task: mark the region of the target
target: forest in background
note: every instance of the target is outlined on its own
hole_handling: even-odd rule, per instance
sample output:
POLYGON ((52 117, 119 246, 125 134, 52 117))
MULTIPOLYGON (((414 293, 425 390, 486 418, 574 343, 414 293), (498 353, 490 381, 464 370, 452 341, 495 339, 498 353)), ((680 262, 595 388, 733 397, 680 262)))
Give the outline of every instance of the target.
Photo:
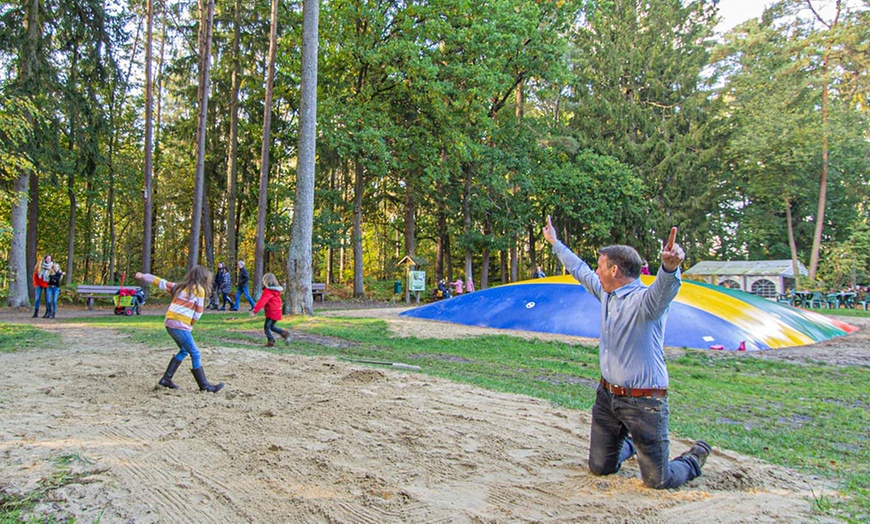
MULTIPOLYGON (((793 259, 810 267, 810 278, 801 286, 839 288, 870 279, 870 150, 868 120, 870 0, 784 0, 722 36, 714 34, 718 9, 713 1, 341 0, 320 3, 312 280, 351 287, 355 296, 364 296, 367 281, 397 279, 405 254, 421 261, 430 279, 470 277, 481 287, 528 278, 538 263, 551 275, 560 270, 539 230, 550 214, 563 242, 592 261, 599 246, 614 243, 632 244, 655 265, 661 239, 676 225, 690 265, 700 260, 793 259)), ((0 294, 7 295, 18 276, 10 260, 18 239, 26 238, 27 285, 34 263, 49 253, 67 269, 66 283, 106 283, 143 269, 145 222, 146 27, 151 20, 153 142, 150 270, 171 279, 180 278, 189 266, 192 213, 201 208, 197 261, 213 269, 218 261, 256 258, 259 212, 265 212, 263 270, 285 276, 294 217, 299 134, 303 3, 277 2, 274 83, 268 86, 271 3, 258 0, 169 1, 21 0, 0 6, 0 283, 0 294), (204 133, 202 201, 194 205, 200 63, 210 63, 204 133), (214 9, 211 46, 203 46, 200 19, 210 4, 214 9), (264 157, 264 114, 272 120, 264 157), (268 188, 264 202, 259 197, 262 166, 268 188), (267 87, 274 89, 266 112, 267 87)))

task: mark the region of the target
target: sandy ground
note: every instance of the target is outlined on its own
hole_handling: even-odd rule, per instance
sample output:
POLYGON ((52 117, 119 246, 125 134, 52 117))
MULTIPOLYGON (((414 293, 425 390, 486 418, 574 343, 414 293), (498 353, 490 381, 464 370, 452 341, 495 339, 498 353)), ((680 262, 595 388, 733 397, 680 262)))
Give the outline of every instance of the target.
MULTIPOLYGON (((199 340, 209 379, 228 383, 219 394, 199 393, 185 364, 175 378, 181 389, 172 391, 154 385, 174 352, 169 337, 164 347, 145 347, 114 331, 74 323, 32 319, 25 312, 0 311, 0 322, 36 323, 63 336, 63 351, 33 349, 0 355, 0 496, 34 493, 55 481, 64 486, 45 491, 36 513, 86 523, 380 523, 637 522, 818 522, 811 512, 813 496, 837 496, 826 483, 715 446, 702 476, 678 490, 656 491, 643 488, 635 460, 628 461, 618 475, 594 478, 586 468, 590 413, 563 409, 529 397, 497 393, 411 372, 357 365, 329 358, 282 355, 221 347, 218 341, 199 340), (66 463, 69 468, 64 479, 57 478, 66 463)), ((401 318, 396 308, 316 313, 384 317, 395 333, 451 337, 493 332, 489 330, 401 318)), ((867 363, 870 322, 862 321, 862 332, 825 345, 824 357, 838 364, 867 363)), ((819 359, 819 351, 797 348, 745 358, 819 359)), ((687 450, 690 441, 672 439, 672 456, 687 450)), ((112 315, 108 309, 92 313, 112 315)))

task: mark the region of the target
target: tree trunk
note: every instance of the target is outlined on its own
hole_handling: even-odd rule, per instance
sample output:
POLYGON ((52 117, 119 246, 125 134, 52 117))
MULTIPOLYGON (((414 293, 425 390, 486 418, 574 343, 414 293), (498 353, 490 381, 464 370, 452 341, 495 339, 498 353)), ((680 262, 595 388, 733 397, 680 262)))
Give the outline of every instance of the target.
POLYGON ((26 242, 27 236, 27 217, 28 209, 27 200, 30 174, 25 172, 16 177, 13 193, 17 197, 12 207, 11 214, 11 220, 12 236, 10 248, 9 274, 9 293, 6 304, 10 307, 29 307, 31 304, 28 292, 30 284, 27 262, 26 242))
MULTIPOLYGON (((465 177, 462 206, 463 208, 463 230, 466 236, 469 237, 472 224, 470 201, 471 197, 472 181, 472 170, 470 164, 466 163, 463 166, 465 177)), ((465 279, 473 278, 472 269, 472 251, 471 246, 467 244, 464 251, 465 255, 465 279)))
POLYGON ((822 161, 819 186, 819 195, 815 228, 811 253, 810 265, 808 269, 810 281, 816 280, 819 259, 821 242, 823 233, 826 201, 829 155, 829 124, 828 120, 829 104, 829 65, 831 50, 830 35, 837 34, 842 7, 842 0, 835 1, 835 12, 833 20, 829 25, 825 22, 813 6, 811 0, 806 0, 808 6, 819 21, 828 28, 824 36, 825 42, 825 50, 821 65, 822 79, 821 113, 822 135, 822 161))
POLYGON ((67 191, 70 205, 68 225, 67 252, 67 274, 72 274, 73 270, 73 262, 75 251, 76 214, 77 206, 75 187, 75 177, 72 171, 68 174, 67 181, 67 191))
POLYGON ((354 197, 353 212, 353 222, 352 226, 353 230, 352 239, 354 264, 353 283, 353 296, 356 298, 364 298, 365 296, 363 281, 363 255, 361 221, 364 181, 364 170, 362 165, 358 158, 355 161, 354 197))
MULTIPOLYGON (((206 267, 211 268, 215 267, 215 251, 214 242, 213 219, 211 207, 209 202, 207 186, 203 194, 203 209, 202 224, 204 244, 206 260, 206 267)), ((227 267, 233 267, 228 264, 227 267)))
POLYGON ((416 205, 415 190, 413 180, 406 181, 403 214, 404 221, 403 236, 405 255, 409 256, 413 258, 415 256, 416 244, 416 238, 415 234, 416 224, 416 205))
POLYGON ((536 271, 538 263, 536 253, 536 243, 535 224, 530 223, 528 227, 529 256, 530 254, 529 267, 530 271, 536 271))
POLYGON ((271 116, 276 52, 277 48, 277 13, 278 7, 277 0, 272 0, 271 15, 270 45, 268 59, 265 92, 262 141, 260 169, 257 228, 255 250, 254 282, 259 282, 264 274, 265 234, 266 213, 268 205, 269 154, 270 148, 271 116))
POLYGON ((509 259, 510 265, 510 282, 514 282, 518 281, 518 251, 517 247, 518 239, 516 233, 511 232, 510 237, 509 259))
MULTIPOLYGON (((35 265, 41 257, 38 251, 38 233, 39 181, 36 173, 30 172, 27 187, 28 196, 26 213, 26 262, 27 268, 25 274, 30 275, 33 271, 35 265)), ((33 296, 34 290, 30 289, 30 298, 34 298, 33 296)))
POLYGON ((241 4, 240 0, 235 0, 234 5, 233 21, 234 27, 232 48, 231 49, 233 66, 231 80, 229 137, 228 139, 227 180, 227 215, 226 228, 227 244, 226 263, 232 266, 237 259, 236 208, 236 196, 238 177, 238 102, 241 78, 240 57, 240 17, 241 4))
POLYGON ((208 104, 210 84, 210 65, 214 8, 214 0, 200 0, 199 59, 199 78, 198 97, 199 107, 196 137, 197 148, 196 159, 192 216, 187 267, 189 271, 199 263, 199 250, 202 214, 202 202, 204 190, 204 169, 208 104))
MULTIPOLYGON (((152 212, 151 228, 152 234, 152 239, 150 253, 150 257, 152 260, 155 249, 153 235, 156 225, 156 217, 153 212, 154 198, 158 191, 158 179, 156 175, 159 171, 161 155, 160 157, 161 146, 160 137, 161 121, 163 65, 165 57, 166 27, 167 10, 165 2, 162 3, 161 22, 161 32, 160 55, 158 64, 157 81, 156 112, 154 130, 154 140, 153 147, 154 153, 153 166, 156 166, 156 172, 152 171, 152 175, 151 188, 149 194, 151 200, 152 212)), ((146 296, 150 293, 146 288, 146 296)))
MULTIPOLYGON (((10 251, 10 306, 13 301, 25 300, 29 306, 29 292, 30 286, 29 277, 39 256, 37 252, 38 186, 38 176, 36 171, 22 174, 16 179, 13 193, 22 192, 21 208, 17 210, 21 215, 17 215, 13 204, 12 215, 13 242, 10 251), (13 298, 14 291, 20 285, 24 292, 22 296, 13 298), (20 268, 16 264, 19 258, 23 260, 23 264, 20 268), (16 218, 20 220, 16 230, 16 218), (20 283, 15 279, 16 275, 21 279, 20 283), (28 193, 30 197, 30 207, 28 203, 28 193)), ((26 92, 32 93, 39 89, 37 69, 38 55, 42 38, 41 26, 39 22, 41 5, 40 0, 32 0, 27 3, 26 18, 26 40, 23 45, 19 65, 19 79, 26 92)), ((39 147, 35 139, 31 137, 32 151, 39 147)), ((28 121, 32 129, 34 122, 33 115, 28 115, 28 121)))
POLYGON ((828 100, 829 96, 828 83, 828 56, 827 51, 823 61, 822 69, 823 73, 821 110, 822 128, 822 161, 819 185, 818 205, 815 220, 815 226, 809 270, 809 280, 815 281, 818 267, 821 241, 823 232, 826 203, 829 152, 828 145, 828 100))
MULTIPOLYGON (((110 275, 115 272, 116 256, 116 237, 114 207, 114 200, 115 196, 114 187, 114 176, 109 176, 106 209, 106 225, 108 241, 108 248, 104 251, 108 253, 108 266, 105 270, 106 275, 110 275)), ((114 132, 110 140, 108 160, 107 164, 110 174, 113 173, 114 167, 113 161, 114 159, 115 134, 114 132)), ((67 274, 67 284, 71 283, 67 274)))
POLYGON ((316 117, 317 113, 318 39, 319 0, 304 0, 303 7, 302 67, 300 101, 300 118, 299 153, 297 167, 297 179, 290 247, 288 261, 288 274, 290 285, 290 299, 293 307, 291 313, 301 311, 308 315, 313 315, 313 298, 311 292, 315 164, 316 158, 316 117))
POLYGON ((797 249, 794 233, 792 212, 791 207, 792 205, 790 200, 786 198, 785 207, 787 221, 788 239, 791 253, 793 273, 795 280, 795 286, 797 290, 799 288, 800 278, 797 249))
MULTIPOLYGON (((152 138, 153 134, 153 87, 152 64, 153 30, 153 0, 146 0, 146 38, 145 49, 146 53, 145 62, 145 114, 144 147, 144 175, 143 202, 144 208, 143 231, 142 273, 151 273, 152 229, 153 211, 152 194, 153 160, 152 154, 153 148, 152 138)), ((147 293, 148 286, 145 287, 147 293)))
POLYGON ((437 226, 436 247, 435 279, 436 283, 445 277, 446 260, 449 256, 447 236, 447 219, 444 200, 439 198, 437 202, 436 221, 437 226))
MULTIPOLYGON (((481 264, 481 275, 479 289, 487 289, 489 284, 489 272, 491 249, 487 243, 483 250, 481 264)), ((493 232, 491 212, 486 212, 484 223, 484 238, 492 238, 493 232)), ((467 258, 466 263, 466 280, 471 279, 473 280, 470 262, 467 258)))

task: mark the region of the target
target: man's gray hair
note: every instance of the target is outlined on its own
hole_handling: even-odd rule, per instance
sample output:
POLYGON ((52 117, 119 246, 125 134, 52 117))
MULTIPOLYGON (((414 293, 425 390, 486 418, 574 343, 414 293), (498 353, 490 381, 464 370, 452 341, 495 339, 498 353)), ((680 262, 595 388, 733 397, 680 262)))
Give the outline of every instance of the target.
POLYGON ((238 263, 239 266, 243 267, 245 266, 245 262, 243 260, 239 260, 238 263))
POLYGON ((635 279, 639 277, 641 268, 643 261, 639 254, 633 247, 625 245, 611 245, 600 249, 599 254, 607 257, 608 264, 611 266, 616 265, 626 277, 635 279))

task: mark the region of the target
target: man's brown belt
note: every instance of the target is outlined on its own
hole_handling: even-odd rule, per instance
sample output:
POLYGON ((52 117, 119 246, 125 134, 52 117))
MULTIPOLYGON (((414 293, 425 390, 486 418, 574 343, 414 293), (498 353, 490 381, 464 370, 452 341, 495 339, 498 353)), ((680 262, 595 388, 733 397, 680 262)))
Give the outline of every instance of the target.
POLYGON ((608 383, 603 377, 600 380, 600 384, 613 395, 619 396, 640 397, 667 396, 667 389, 649 388, 626 388, 608 383))

